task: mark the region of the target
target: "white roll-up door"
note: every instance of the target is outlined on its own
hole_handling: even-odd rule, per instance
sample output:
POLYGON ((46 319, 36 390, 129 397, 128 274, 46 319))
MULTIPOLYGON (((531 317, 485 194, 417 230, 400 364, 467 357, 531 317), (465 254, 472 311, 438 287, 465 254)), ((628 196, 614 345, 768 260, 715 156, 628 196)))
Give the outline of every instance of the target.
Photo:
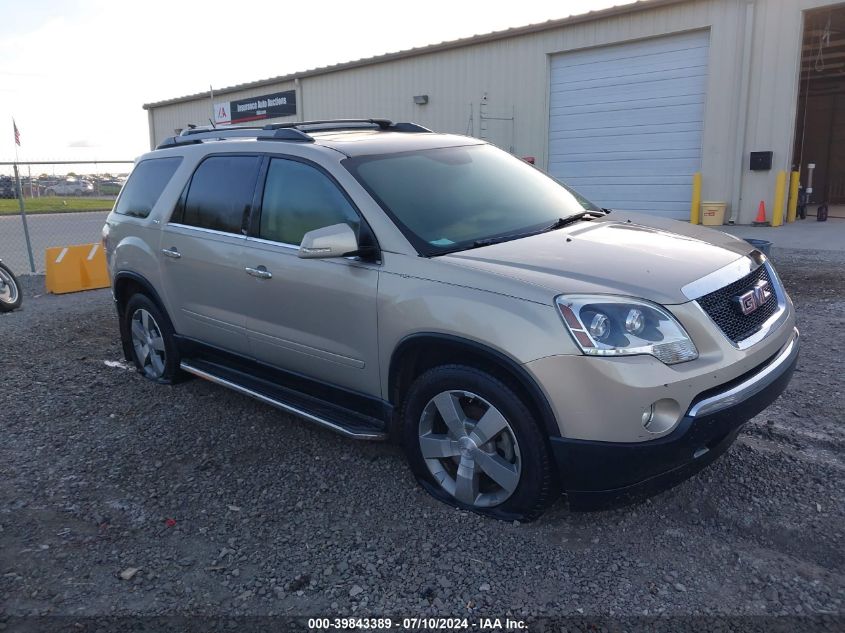
POLYGON ((709 31, 689 33, 560 54, 552 57, 550 81, 549 172, 601 206, 682 219, 689 219, 692 175, 700 170, 703 124, 708 66, 709 31))

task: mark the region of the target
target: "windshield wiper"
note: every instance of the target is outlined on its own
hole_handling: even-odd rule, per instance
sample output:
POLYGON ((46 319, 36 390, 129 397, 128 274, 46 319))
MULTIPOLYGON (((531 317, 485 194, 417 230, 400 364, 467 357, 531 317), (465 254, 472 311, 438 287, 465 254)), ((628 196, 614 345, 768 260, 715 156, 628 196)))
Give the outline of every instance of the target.
POLYGON ((601 215, 601 211, 592 211, 588 210, 564 218, 560 218, 550 225, 537 232, 538 233, 543 233, 562 228, 577 221, 585 218, 589 216, 601 215))
POLYGON ((565 218, 559 218, 553 223, 541 229, 486 238, 478 239, 468 245, 460 245, 436 254, 442 255, 460 251, 478 248, 544 233, 561 228, 589 216, 601 216, 603 212, 594 210, 581 212, 565 218))
POLYGON ((513 240, 526 236, 528 234, 518 233, 517 234, 513 234, 501 236, 486 238, 475 240, 469 248, 478 248, 491 245, 513 240))

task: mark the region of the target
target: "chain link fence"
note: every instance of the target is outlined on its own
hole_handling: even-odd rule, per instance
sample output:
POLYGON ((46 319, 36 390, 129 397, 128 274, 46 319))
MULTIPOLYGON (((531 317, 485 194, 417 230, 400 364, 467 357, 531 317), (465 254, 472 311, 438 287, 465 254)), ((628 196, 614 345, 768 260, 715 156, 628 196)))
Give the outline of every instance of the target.
POLYGON ((45 271, 44 254, 48 247, 99 242, 104 221, 134 163, 130 159, 87 163, 73 161, 0 163, 0 258, 18 274, 45 271))

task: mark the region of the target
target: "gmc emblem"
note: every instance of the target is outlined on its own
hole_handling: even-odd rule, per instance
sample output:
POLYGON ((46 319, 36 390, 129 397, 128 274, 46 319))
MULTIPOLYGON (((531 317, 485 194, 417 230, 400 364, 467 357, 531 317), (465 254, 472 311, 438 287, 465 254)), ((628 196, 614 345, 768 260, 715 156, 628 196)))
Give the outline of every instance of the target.
POLYGON ((755 283, 754 287, 746 292, 733 298, 739 309, 745 315, 749 315, 760 307, 765 304, 772 294, 771 287, 768 281, 761 279, 755 283))

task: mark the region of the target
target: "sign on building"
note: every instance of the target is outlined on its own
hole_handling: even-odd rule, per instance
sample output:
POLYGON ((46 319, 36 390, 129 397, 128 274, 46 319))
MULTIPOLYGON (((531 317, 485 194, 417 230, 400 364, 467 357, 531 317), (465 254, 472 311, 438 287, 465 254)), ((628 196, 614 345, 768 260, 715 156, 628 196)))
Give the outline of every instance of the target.
POLYGON ((296 95, 295 90, 281 92, 242 99, 236 101, 216 103, 214 106, 215 124, 239 123, 287 116, 296 115, 296 95))

